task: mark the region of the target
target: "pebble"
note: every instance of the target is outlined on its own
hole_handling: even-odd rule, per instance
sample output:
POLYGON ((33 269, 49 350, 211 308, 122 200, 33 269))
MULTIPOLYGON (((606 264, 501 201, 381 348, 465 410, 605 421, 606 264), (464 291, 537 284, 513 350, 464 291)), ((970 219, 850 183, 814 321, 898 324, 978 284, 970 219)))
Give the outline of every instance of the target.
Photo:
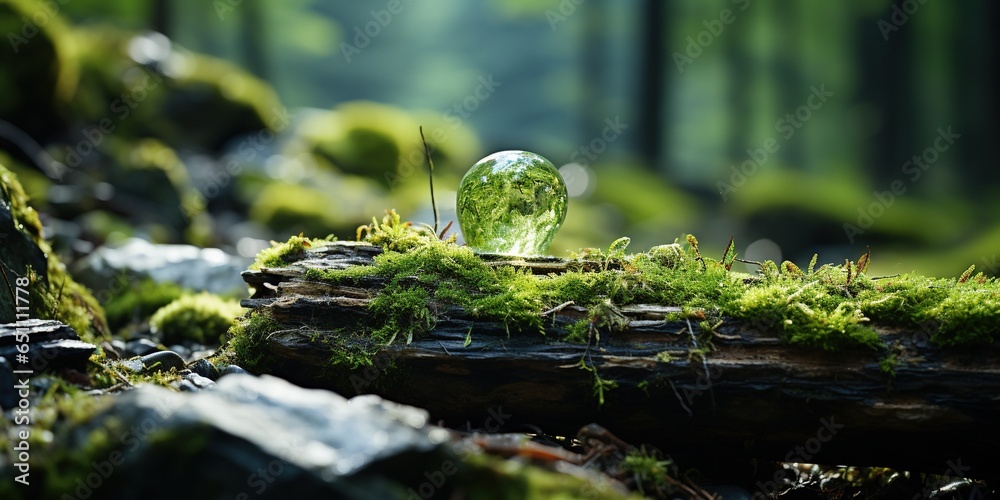
POLYGON ((196 392, 200 390, 200 388, 190 381, 185 379, 183 379, 178 382, 176 382, 176 386, 180 391, 185 392, 196 392))
POLYGON ((130 371, 136 373, 140 373, 143 369, 143 364, 141 358, 131 358, 133 359, 128 359, 121 362, 121 366, 130 371))
POLYGON ((196 373, 189 373, 183 377, 183 380, 189 381, 200 389, 204 389, 215 385, 215 382, 196 373))
POLYGON ((249 372, 242 368, 236 365, 227 365, 220 370, 220 376, 232 374, 249 374, 249 372))
POLYGON ((188 369, 197 374, 213 381, 217 380, 221 375, 218 369, 210 362, 206 359, 203 358, 193 362, 188 365, 188 369))
POLYGON ((159 351, 157 344, 150 340, 145 338, 141 338, 139 339, 131 340, 125 344, 125 348, 122 354, 126 357, 142 356, 159 351))
POLYGON ((151 372, 162 371, 168 371, 172 368, 179 370, 183 369, 185 365, 183 358, 173 351, 160 351, 141 357, 141 361, 145 371, 151 372))

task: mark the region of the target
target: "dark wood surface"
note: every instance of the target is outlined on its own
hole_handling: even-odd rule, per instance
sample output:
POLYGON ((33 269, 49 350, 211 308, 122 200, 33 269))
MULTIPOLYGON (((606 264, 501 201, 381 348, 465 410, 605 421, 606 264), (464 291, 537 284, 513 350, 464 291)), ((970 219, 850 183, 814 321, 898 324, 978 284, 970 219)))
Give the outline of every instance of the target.
MULTIPOLYGON (((662 320, 664 313, 678 311, 677 305, 636 305, 619 309, 629 324, 620 332, 599 328, 600 341, 589 345, 559 342, 564 327, 586 315, 572 304, 550 312, 545 332, 510 332, 501 324, 471 320, 462 310, 440 306, 440 319, 432 330, 406 346, 398 344, 383 348, 374 365, 354 370, 331 369, 335 330, 354 327, 369 316, 367 305, 381 285, 374 279, 349 288, 305 281, 300 277, 307 268, 339 268, 370 263, 379 248, 356 244, 335 244, 310 252, 289 267, 244 272, 244 277, 258 292, 243 304, 254 309, 267 308, 282 326, 266 340, 265 370, 305 386, 330 388, 346 396, 371 392, 398 402, 426 408, 434 418, 452 427, 493 430, 501 419, 505 430, 539 430, 549 434, 571 436, 583 425, 596 421, 628 442, 652 444, 687 464, 721 463, 746 459, 882 466, 941 474, 959 459, 970 477, 994 476, 1000 447, 1000 356, 995 348, 942 349, 929 343, 926 333, 898 330, 879 330, 883 338, 900 359, 892 377, 878 365, 885 352, 858 350, 828 352, 786 345, 768 331, 725 321, 711 338, 713 349, 704 360, 689 353, 698 346, 698 326, 662 320), (606 392, 603 406, 595 398, 593 373, 580 367, 581 361, 618 386, 606 392), (670 353, 670 361, 657 360, 658 353, 670 353)), ((516 261, 495 256, 493 265, 525 265, 543 274, 577 264, 555 259, 516 261)))

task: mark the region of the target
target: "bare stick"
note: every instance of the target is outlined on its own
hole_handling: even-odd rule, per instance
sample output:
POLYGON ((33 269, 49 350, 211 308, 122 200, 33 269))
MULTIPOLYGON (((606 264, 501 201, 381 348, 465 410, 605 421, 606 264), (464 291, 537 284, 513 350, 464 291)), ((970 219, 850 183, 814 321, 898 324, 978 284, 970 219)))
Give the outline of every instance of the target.
POLYGON ((433 163, 431 158, 431 154, 423 132, 421 125, 419 129, 425 153, 429 168, 429 179, 432 207, 434 218, 434 233, 437 234, 439 225, 439 218, 435 199, 433 183, 433 163))

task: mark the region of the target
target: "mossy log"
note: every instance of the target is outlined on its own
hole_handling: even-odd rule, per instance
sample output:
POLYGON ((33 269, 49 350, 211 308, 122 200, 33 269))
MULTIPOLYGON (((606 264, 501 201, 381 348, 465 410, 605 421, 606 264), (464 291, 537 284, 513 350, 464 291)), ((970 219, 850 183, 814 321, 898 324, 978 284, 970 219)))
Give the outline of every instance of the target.
MULTIPOLYGON (((996 451, 1000 445, 1000 355, 996 343, 975 348, 942 348, 931 342, 928 333, 902 329, 877 328, 884 349, 848 348, 833 351, 790 345, 764 325, 753 326, 727 319, 707 332, 681 314, 681 304, 634 304, 615 309, 619 327, 591 330, 589 342, 563 342, 567 328, 588 317, 588 311, 569 303, 545 311, 544 332, 512 332, 504 323, 477 320, 468 311, 445 304, 431 304, 438 320, 409 344, 368 345, 363 338, 344 334, 371 320, 370 303, 386 283, 374 275, 347 286, 306 279, 308 269, 342 269, 370 265, 382 247, 342 241, 309 250, 287 266, 246 271, 242 276, 256 291, 243 305, 272 320, 260 343, 258 371, 272 373, 302 385, 327 388, 348 396, 370 392, 395 401, 425 408, 446 425, 494 430, 497 422, 512 430, 534 428, 550 434, 573 435, 582 425, 596 421, 630 443, 651 443, 688 465, 756 460, 881 466, 940 474, 957 461, 969 477, 994 475, 996 451), (344 348, 368 349, 373 364, 354 367, 335 363, 344 348)), ((522 259, 483 255, 488 265, 523 267, 542 275, 590 265, 556 258, 522 259)))

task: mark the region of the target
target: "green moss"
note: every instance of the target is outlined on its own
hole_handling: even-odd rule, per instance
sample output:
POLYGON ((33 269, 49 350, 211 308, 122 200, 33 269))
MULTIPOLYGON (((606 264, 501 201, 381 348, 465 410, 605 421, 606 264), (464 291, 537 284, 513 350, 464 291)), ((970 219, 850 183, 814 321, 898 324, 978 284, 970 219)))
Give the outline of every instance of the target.
POLYGON ((28 203, 28 199, 15 175, 0 164, 0 195, 12 214, 11 227, 0 228, 0 231, 19 233, 5 235, 0 253, 5 269, 15 274, 4 273, 4 281, 0 283, 3 298, 0 302, 0 321, 14 321, 15 299, 14 287, 18 276, 28 278, 30 285, 25 289, 29 294, 30 318, 58 320, 74 328, 84 341, 95 342, 107 337, 107 327, 103 310, 88 290, 72 279, 49 245, 42 237, 42 229, 37 213, 28 203))
MULTIPOLYGON (((371 320, 337 336, 352 339, 335 344, 349 351, 331 359, 331 364, 355 367, 371 363, 372 353, 392 342, 409 342, 433 328, 441 317, 459 309, 476 320, 502 324, 509 334, 539 335, 555 330, 561 341, 581 343, 599 342, 601 335, 613 335, 629 323, 619 308, 632 304, 657 304, 683 307, 682 313, 665 315, 666 321, 698 321, 698 343, 689 350, 689 362, 711 354, 711 334, 726 321, 778 337, 790 345, 829 351, 860 348, 886 350, 876 326, 916 328, 933 333, 932 340, 942 346, 957 346, 996 341, 995 325, 1000 316, 1000 283, 969 272, 960 279, 932 279, 911 275, 874 279, 865 274, 870 255, 845 264, 816 266, 816 257, 803 269, 792 263, 762 262, 755 276, 728 270, 735 256, 731 251, 721 262, 702 256, 696 240, 657 246, 645 253, 627 254, 628 239, 618 239, 607 249, 585 249, 568 261, 567 271, 539 276, 527 270, 487 261, 466 247, 438 239, 429 228, 404 222, 394 210, 358 230, 358 238, 384 248, 371 265, 331 270, 309 269, 305 279, 344 285, 383 285, 370 302, 371 320), (569 302, 588 311, 584 317, 561 328, 542 313, 569 302)), ((258 255, 256 267, 278 266, 318 242, 298 237, 258 255)), ((255 347, 270 323, 262 319, 245 329, 241 344, 252 364, 261 358, 255 347)), ((594 366, 581 359, 600 402, 615 383, 601 378, 594 366)), ((668 363, 674 358, 662 352, 656 360, 668 363)), ((888 356, 884 366, 894 365, 888 356)), ((468 343, 477 332, 470 331, 468 343)))
POLYGON ((926 317, 935 319, 938 326, 937 331, 932 337, 933 341, 941 345, 950 346, 991 343, 996 340, 999 333, 997 327, 1000 316, 1000 287, 996 286, 996 281, 991 281, 992 287, 987 288, 980 285, 969 285, 963 284, 955 286, 944 300, 927 310, 926 317))
POLYGON ((290 257, 297 257, 302 255, 307 248, 311 248, 318 242, 323 240, 316 240, 298 235, 300 236, 292 236, 287 242, 283 243, 272 242, 272 246, 260 252, 256 257, 255 261, 250 267, 250 269, 257 269, 277 267, 282 267, 288 265, 291 261, 290 257))
POLYGON ((134 320, 145 321, 158 310, 184 295, 187 290, 172 282, 157 282, 151 279, 147 278, 132 284, 113 296, 105 305, 105 310, 110 328, 115 330, 120 329, 134 320))
POLYGON ((234 359, 240 366, 249 371, 256 372, 262 371, 265 351, 264 341, 267 335, 277 330, 279 325, 267 312, 255 311, 245 317, 237 319, 228 332, 229 336, 228 349, 234 359))
MULTIPOLYGON (((71 439, 70 433, 77 433, 101 411, 110 406, 111 398, 95 397, 57 378, 50 378, 48 386, 41 398, 32 403, 30 424, 17 430, 27 430, 31 456, 30 487, 25 487, 14 482, 12 476, 6 476, 0 483, 0 498, 57 498, 77 487, 76 480, 92 472, 92 461, 105 459, 116 444, 110 437, 119 435, 120 428, 102 428, 89 431, 83 438, 83 445, 71 448, 62 445, 71 439)), ((9 458, 15 458, 13 449, 19 437, 13 432, 0 432, 0 445, 9 458)), ((8 474, 21 474, 13 472, 12 468, 8 468, 8 474)))
POLYGON ((629 472, 636 482, 636 488, 643 495, 654 498, 668 498, 680 492, 667 481, 667 475, 676 475, 676 468, 671 460, 659 457, 657 453, 642 449, 637 449, 630 452, 624 457, 623 466, 629 472))
POLYGON ((182 296, 156 311, 150 319, 150 325, 153 332, 161 334, 164 344, 171 344, 187 340, 203 344, 214 344, 233 325, 235 318, 244 312, 237 300, 227 299, 205 292, 197 294, 182 296))
POLYGON ((561 340, 572 343, 584 344, 590 342, 591 324, 590 319, 584 318, 569 325, 566 329, 566 335, 561 340))
POLYGON ((350 220, 356 221, 358 218, 349 218, 329 192, 314 188, 297 184, 269 181, 257 194, 249 213, 249 218, 277 231, 321 235, 330 233, 332 228, 344 229, 351 226, 350 220))
POLYGON ((601 378, 596 367, 591 363, 587 363, 585 356, 578 364, 578 367, 590 373, 592 378, 593 390, 593 394, 597 399, 599 406, 603 406, 605 402, 605 397, 606 393, 618 387, 617 381, 601 378))
POLYGON ((555 472, 517 460, 510 460, 480 453, 465 455, 454 479, 456 490, 461 492, 468 498, 520 499, 524 498, 571 499, 585 498, 599 500, 605 499, 642 498, 636 495, 623 496, 609 483, 594 475, 591 481, 579 475, 555 472))

